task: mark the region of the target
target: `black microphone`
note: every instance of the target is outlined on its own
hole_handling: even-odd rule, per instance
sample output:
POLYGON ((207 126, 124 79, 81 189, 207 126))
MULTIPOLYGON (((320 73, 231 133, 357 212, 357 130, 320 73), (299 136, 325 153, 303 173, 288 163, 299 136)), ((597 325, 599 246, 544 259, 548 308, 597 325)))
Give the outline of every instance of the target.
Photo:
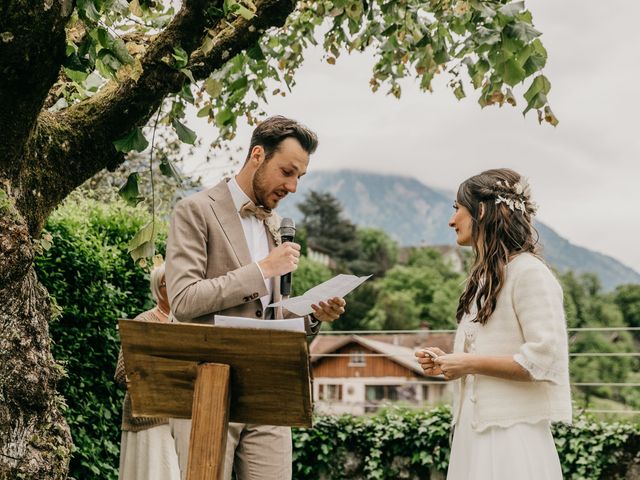
MULTIPOLYGON (((287 242, 292 242, 294 241, 296 229, 294 220, 290 218, 283 218, 279 229, 282 243, 287 242)), ((291 294, 292 278, 292 273, 290 272, 281 276, 280 290, 282 296, 288 296, 291 294)))

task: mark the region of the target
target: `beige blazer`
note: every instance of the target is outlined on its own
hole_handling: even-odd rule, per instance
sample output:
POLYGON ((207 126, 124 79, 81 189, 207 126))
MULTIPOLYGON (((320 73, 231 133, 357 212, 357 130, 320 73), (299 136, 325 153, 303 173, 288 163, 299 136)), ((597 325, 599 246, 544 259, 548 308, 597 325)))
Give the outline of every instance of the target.
MULTIPOLYGON (((172 314, 178 321, 213 324, 215 314, 257 318, 266 318, 259 298, 267 294, 267 289, 261 272, 257 264, 251 260, 251 256, 240 220, 225 179, 224 180, 212 188, 192 195, 178 202, 172 216, 166 254, 166 283, 172 314)), ((270 250, 280 243, 278 229, 281 219, 274 213, 265 223, 270 250)), ((281 301, 280 286, 280 277, 275 277, 273 288, 273 302, 281 301)), ((320 326, 306 317, 305 322, 308 334, 315 334, 320 326)), ((279 307, 270 318, 283 318, 293 316, 279 307)))

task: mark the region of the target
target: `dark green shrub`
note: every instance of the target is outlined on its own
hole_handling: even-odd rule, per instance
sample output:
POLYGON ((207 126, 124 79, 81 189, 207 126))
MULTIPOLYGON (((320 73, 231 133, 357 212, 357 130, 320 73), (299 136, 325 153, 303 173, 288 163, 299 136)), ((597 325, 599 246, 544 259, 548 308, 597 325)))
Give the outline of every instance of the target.
POLYGON ((294 447, 294 475, 295 480, 332 479, 387 479, 410 478, 429 479, 432 471, 445 472, 448 464, 449 442, 450 408, 439 407, 429 411, 419 411, 390 408, 375 416, 354 417, 347 415, 338 417, 322 416, 316 418, 313 429, 295 429, 293 437, 294 447))
MULTIPOLYGON (((398 409, 389 409, 375 416, 367 417, 355 417, 347 415, 338 417, 324 416, 317 417, 313 429, 294 429, 293 435, 294 449, 293 479, 300 480, 333 479, 389 480, 402 478, 423 480, 433 477, 444 478, 448 464, 450 411, 449 407, 438 407, 429 411, 414 411, 398 409)), ((633 462, 637 462, 640 449, 640 426, 626 423, 600 422, 585 416, 578 416, 572 426, 560 424, 554 426, 554 437, 562 465, 565 480, 612 480, 623 479, 633 462)))
POLYGON ((52 246, 36 262, 38 276, 61 309, 61 315, 50 326, 54 357, 65 367, 67 375, 58 387, 67 404, 65 416, 70 425, 74 446, 69 475, 79 480, 116 478, 119 458, 120 422, 123 391, 112 381, 119 345, 116 323, 118 318, 132 318, 142 311, 151 307, 147 273, 133 263, 127 252, 127 244, 137 230, 150 219, 143 211, 116 204, 107 205, 94 201, 76 200, 68 202, 49 218, 46 229, 52 236, 52 246))

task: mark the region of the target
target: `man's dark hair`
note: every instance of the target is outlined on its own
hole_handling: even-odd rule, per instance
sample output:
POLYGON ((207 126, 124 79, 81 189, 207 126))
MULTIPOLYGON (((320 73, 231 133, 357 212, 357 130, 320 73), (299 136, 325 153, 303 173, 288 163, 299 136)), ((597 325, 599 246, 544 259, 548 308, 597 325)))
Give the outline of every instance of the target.
POLYGON ((287 138, 295 138, 300 144, 303 149, 310 155, 314 153, 318 145, 317 135, 312 131, 303 125, 294 120, 281 116, 274 116, 268 118, 260 123, 253 132, 247 158, 248 160, 254 147, 258 145, 262 146, 265 152, 265 160, 269 160, 277 150, 281 142, 287 138))

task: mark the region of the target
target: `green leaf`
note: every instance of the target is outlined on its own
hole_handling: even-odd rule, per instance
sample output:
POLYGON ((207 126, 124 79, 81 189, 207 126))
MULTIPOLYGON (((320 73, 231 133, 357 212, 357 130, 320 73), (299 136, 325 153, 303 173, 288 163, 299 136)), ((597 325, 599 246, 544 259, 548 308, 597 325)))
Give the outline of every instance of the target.
POLYGON ((120 62, 124 64, 131 64, 135 61, 133 57, 128 51, 124 43, 121 39, 114 39, 111 49, 120 62))
POLYGON ((470 5, 476 10, 480 13, 480 15, 489 20, 493 19, 496 14, 495 10, 487 6, 485 2, 481 0, 471 0, 470 5))
POLYGON ((212 108, 211 104, 208 104, 198 111, 197 116, 197 117, 201 118, 205 117, 209 117, 211 113, 212 109, 212 108))
POLYGON ((509 31, 511 34, 525 43, 529 43, 536 38, 542 34, 530 25, 521 21, 516 21, 508 27, 509 31))
POLYGON ((208 34, 207 34, 204 39, 202 44, 200 48, 201 52, 205 55, 209 53, 213 48, 214 44, 213 38, 208 34))
POLYGON ((180 94, 180 96, 188 102, 192 104, 194 104, 195 100, 192 93, 190 85, 185 83, 182 88, 180 94))
POLYGON ((176 179, 180 183, 182 183, 182 178, 178 171, 175 167, 173 163, 168 159, 164 159, 160 164, 160 170, 162 174, 168 177, 176 179))
POLYGON ((183 102, 179 100, 173 102, 172 105, 171 112, 170 110, 169 116, 171 119, 176 118, 184 118, 185 114, 185 106, 183 102))
POLYGON ((478 42, 482 45, 493 45, 497 43, 501 40, 501 36, 499 31, 487 29, 486 27, 481 26, 477 28, 478 38, 478 42))
POLYGON ((503 68, 501 74, 504 81, 511 86, 513 86, 525 79, 526 73, 524 69, 523 69, 515 59, 511 58, 503 64, 503 68))
POLYGON ((145 199, 141 194, 138 183, 139 179, 139 173, 133 171, 128 177, 126 182, 118 191, 119 196, 125 200, 130 206, 135 206, 139 203, 145 199))
POLYGON ((532 97, 528 102, 527 106, 523 112, 524 116, 529 111, 533 109, 539 109, 543 107, 547 103, 547 99, 546 94, 540 92, 532 97))
POLYGON ((259 44, 254 45, 254 46, 247 50, 247 54, 251 59, 259 61, 265 60, 266 58, 259 44))
POLYGON ((137 232, 128 245, 128 251, 133 259, 135 261, 136 261, 142 258, 148 258, 153 256, 155 252, 155 243, 156 231, 154 222, 150 222, 137 232))
POLYGON ((505 16, 512 17, 518 13, 524 9, 524 1, 516 1, 518 2, 513 2, 503 6, 497 11, 505 16))
POLYGON ((226 109, 222 109, 216 116, 216 125, 220 128, 221 128, 228 125, 232 123, 234 116, 233 114, 230 110, 226 109))
POLYGON ((474 88, 480 88, 483 82, 485 74, 489 71, 490 65, 486 60, 480 60, 471 67, 469 67, 469 74, 471 78, 474 88))
POLYGON ((174 52, 172 55, 175 61, 174 66, 177 70, 184 68, 188 63, 188 55, 185 50, 178 46, 179 47, 174 47, 174 52))
POLYGON ((118 69, 122 66, 121 62, 117 58, 116 56, 112 54, 110 50, 106 49, 101 49, 98 53, 98 57, 96 60, 96 66, 101 74, 106 78, 113 78, 118 69))
POLYGON ((394 23, 395 24, 392 24, 384 30, 381 34, 382 37, 388 37, 396 31, 399 27, 399 25, 394 23))
POLYGON ((172 121, 172 125, 177 133, 179 139, 183 142, 189 144, 194 144, 197 137, 196 133, 192 130, 187 127, 178 120, 175 117, 172 121))
POLYGON ((229 85, 229 91, 233 91, 241 89, 246 88, 248 84, 248 80, 246 76, 242 76, 234 81, 229 85))
POLYGON ((147 148, 148 142, 144 136, 140 128, 138 127, 131 131, 123 137, 113 142, 116 150, 121 152, 126 153, 133 150, 139 152, 141 152, 147 148))
POLYGON ((527 91, 524 95, 524 97, 529 103, 533 100, 535 96, 541 93, 545 95, 550 91, 551 85, 548 79, 543 75, 539 75, 533 80, 531 85, 527 91))
POLYGON ((458 100, 460 100, 466 96, 462 85, 461 83, 458 83, 457 87, 455 88, 453 92, 455 96, 458 100))
POLYGON ((240 4, 236 4, 238 8, 235 8, 235 12, 247 20, 252 20, 255 16, 255 12, 250 10, 244 6, 240 4))
POLYGON ((73 70, 66 68, 64 68, 65 74, 73 81, 79 84, 81 84, 85 81, 88 76, 87 72, 73 70))
POLYGON ((190 70, 185 68, 181 68, 180 71, 181 72, 189 79, 192 84, 196 84, 196 82, 190 70))
POLYGON ((222 91, 222 84, 219 80, 209 77, 205 82, 205 90, 213 100, 218 97, 222 91))
POLYGON ((538 71, 542 70, 546 64, 547 58, 547 52, 542 44, 539 39, 535 39, 531 44, 533 51, 523 66, 528 76, 538 71))
POLYGON ((415 48, 418 49, 422 48, 431 43, 431 37, 430 35, 427 31, 417 43, 416 42, 415 48))
POLYGON ((100 14, 96 8, 95 4, 93 0, 78 0, 77 6, 80 18, 84 20, 88 20, 92 23, 97 23, 100 19, 100 14))

